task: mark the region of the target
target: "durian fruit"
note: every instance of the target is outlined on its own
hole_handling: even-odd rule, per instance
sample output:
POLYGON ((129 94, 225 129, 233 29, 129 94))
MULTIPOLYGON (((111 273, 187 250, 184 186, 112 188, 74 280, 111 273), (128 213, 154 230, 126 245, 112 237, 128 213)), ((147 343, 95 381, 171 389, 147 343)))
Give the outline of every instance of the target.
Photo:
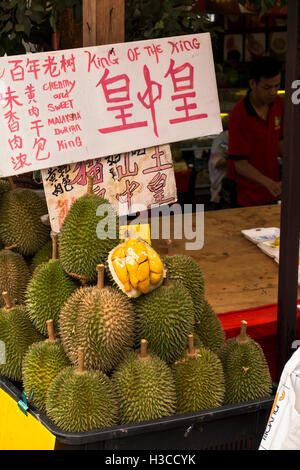
POLYGON ((53 320, 47 320, 48 338, 44 341, 33 343, 28 349, 23 360, 22 373, 23 386, 26 393, 28 395, 33 391, 32 403, 42 412, 46 412, 46 398, 47 392, 52 382, 58 373, 64 368, 71 365, 59 340, 55 336, 53 324, 53 320))
POLYGON ((185 357, 173 364, 172 369, 175 378, 177 401, 176 413, 180 414, 222 406, 224 401, 225 389, 225 382, 223 368, 220 360, 214 352, 206 348, 194 349, 193 335, 189 335, 189 347, 185 357))
POLYGON ((114 372, 112 376, 112 382, 117 394, 119 409, 119 419, 121 424, 134 423, 142 421, 151 420, 173 415, 176 409, 176 395, 174 379, 171 370, 166 363, 155 354, 147 352, 147 341, 142 339, 140 351, 131 351, 114 372))
POLYGON ((195 310, 195 320, 198 321, 201 319, 202 311, 204 306, 205 294, 205 287, 203 275, 201 269, 194 259, 186 255, 164 255, 162 258, 164 265, 168 273, 168 277, 171 282, 175 280, 181 282, 189 292, 192 298, 195 310))
POLYGON ((107 372, 115 368, 127 353, 133 347, 135 335, 135 318, 133 306, 129 298, 118 289, 109 286, 104 288, 104 265, 97 265, 98 279, 97 286, 80 287, 71 295, 62 308, 59 318, 59 334, 64 348, 72 363, 76 364, 78 347, 83 347, 85 351, 85 365, 87 369, 98 369, 107 372))
POLYGON ((4 179, 0 179, 0 199, 2 194, 9 191, 10 189, 10 184, 8 180, 4 179))
POLYGON ((0 214, 0 238, 5 246, 17 245, 18 252, 25 256, 30 255, 34 255, 49 239, 49 228, 42 223, 40 217, 48 212, 46 201, 38 194, 34 190, 13 187, 10 191, 5 192, 1 195, 0 214))
POLYGON ((87 282, 91 282, 96 281, 97 275, 96 268, 97 264, 105 264, 109 253, 119 242, 119 219, 112 205, 105 199, 93 193, 93 178, 89 177, 88 184, 87 194, 77 199, 72 205, 61 227, 59 242, 59 246, 60 258, 63 269, 71 276, 87 282), (107 237, 104 239, 98 238, 97 231, 98 224, 104 221, 107 222, 107 237), (97 214, 97 208, 103 204, 107 206, 108 211, 106 215, 101 216, 97 214))
POLYGON ((272 391, 272 381, 269 369, 264 353, 260 345, 247 335, 246 331, 247 325, 247 321, 242 321, 240 333, 237 337, 228 339, 219 352, 219 356, 223 365, 225 376, 226 391, 225 398, 225 404, 229 404, 254 400, 270 396, 272 391))
POLYGON ((12 380, 20 382, 22 381, 22 365, 25 354, 32 343, 44 340, 44 338, 34 327, 28 318, 26 311, 26 307, 23 305, 13 305, 8 293, 3 291, 3 297, 5 301, 5 307, 0 309, 0 340, 5 344, 5 364, 0 364, 0 374, 12 380))
POLYGON ((63 305, 69 297, 78 287, 77 282, 65 273, 58 258, 57 245, 57 234, 52 233, 52 238, 53 250, 52 259, 46 263, 42 263, 36 269, 27 286, 25 302, 27 307, 29 317, 34 325, 43 335, 47 336, 47 326, 46 321, 51 318, 54 323, 54 329, 58 332, 58 321, 60 312, 63 305))
POLYGON ((200 320, 196 321, 195 324, 194 331, 202 342, 204 346, 210 349, 214 352, 217 353, 223 345, 225 341, 225 333, 220 320, 210 304, 209 304, 205 298, 204 302, 204 306, 202 310, 202 314, 200 320))
POLYGON ((31 264, 32 271, 34 271, 36 267, 43 263, 43 262, 47 262, 51 260, 53 253, 53 251, 52 240, 48 240, 46 244, 34 255, 32 259, 31 264))
POLYGON ((146 295, 137 298, 133 301, 136 317, 136 339, 139 343, 143 338, 147 338, 149 350, 155 353, 162 359, 168 363, 172 363, 181 357, 186 347, 186 337, 193 331, 194 319, 194 313, 193 304, 189 292, 184 288, 182 284, 177 282, 169 283, 167 276, 163 285, 157 289, 146 295))
POLYGON ((100 428, 105 428, 113 426, 118 423, 118 405, 114 390, 111 381, 107 375, 100 371, 89 371, 84 369, 84 365, 83 348, 79 348, 77 362, 79 366, 75 370, 73 366, 64 368, 56 377, 51 384, 47 394, 46 405, 46 413, 51 420, 59 427, 63 430, 69 432, 82 432, 100 428))
MULTIPOLYGON (((7 247, 0 251, 0 292, 7 292, 12 300, 16 303, 20 304, 24 303, 26 290, 29 281, 31 277, 30 271, 22 255, 13 251, 14 246, 7 247)), ((0 307, 5 305, 3 297, 0 297, 0 307)))
POLYGON ((157 288, 163 283, 165 272, 161 258, 157 252, 145 241, 139 238, 133 237, 129 237, 110 252, 108 258, 108 265, 109 273, 115 283, 124 293, 130 297, 137 297, 140 295, 148 293, 157 288))

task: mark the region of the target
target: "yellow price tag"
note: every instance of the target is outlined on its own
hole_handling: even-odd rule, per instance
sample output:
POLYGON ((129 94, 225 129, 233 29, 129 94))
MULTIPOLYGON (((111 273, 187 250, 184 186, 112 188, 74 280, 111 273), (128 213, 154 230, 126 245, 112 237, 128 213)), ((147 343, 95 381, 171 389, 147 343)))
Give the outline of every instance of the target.
POLYGON ((120 226, 119 235, 121 240, 122 240, 127 236, 125 231, 129 231, 132 236, 136 235, 150 244, 151 244, 150 224, 138 224, 136 225, 124 225, 120 226))
POLYGON ((34 417, 27 412, 27 414, 23 413, 19 408, 16 401, 7 393, 0 388, 0 404, 1 408, 0 413, 0 450, 55 450, 56 437, 48 430, 34 417))

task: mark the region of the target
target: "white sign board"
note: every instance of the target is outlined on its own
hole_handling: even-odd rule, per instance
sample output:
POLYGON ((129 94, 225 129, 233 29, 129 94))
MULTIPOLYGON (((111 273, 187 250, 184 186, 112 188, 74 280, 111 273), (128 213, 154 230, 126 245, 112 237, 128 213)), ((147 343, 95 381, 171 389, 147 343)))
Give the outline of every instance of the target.
POLYGON ((0 57, 0 121, 1 143, 0 177, 13 175, 130 151, 212 134, 220 133, 222 129, 210 33, 192 35, 57 51, 4 57, 0 57))
POLYGON ((135 214, 138 206, 142 205, 147 208, 165 204, 171 204, 177 201, 176 185, 172 158, 169 145, 165 145, 104 157, 42 170, 43 183, 46 197, 51 228, 55 232, 59 232, 63 221, 73 202, 87 192, 87 176, 93 176, 94 183, 93 192, 109 200, 119 215, 135 214))

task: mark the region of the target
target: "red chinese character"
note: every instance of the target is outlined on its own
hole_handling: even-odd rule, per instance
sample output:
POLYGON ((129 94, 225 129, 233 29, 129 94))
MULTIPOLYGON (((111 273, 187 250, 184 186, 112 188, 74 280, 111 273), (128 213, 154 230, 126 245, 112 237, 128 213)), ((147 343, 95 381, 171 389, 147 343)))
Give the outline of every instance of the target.
POLYGON ((40 124, 38 124, 42 122, 41 120, 31 121, 32 127, 29 129, 33 130, 35 129, 37 133, 37 136, 40 137, 40 134, 39 129, 44 127, 44 125, 40 124))
POLYGON ((103 182, 103 165, 99 159, 97 159, 95 164, 93 164, 93 160, 89 160, 85 162, 80 162, 76 164, 74 171, 79 171, 74 179, 70 184, 72 185, 77 184, 85 186, 87 183, 87 176, 94 176, 94 185, 99 184, 103 182))
POLYGON ((45 60, 43 66, 45 70, 44 69, 44 74, 45 74, 49 73, 51 77, 56 77, 60 75, 60 70, 58 70, 57 65, 58 65, 56 61, 54 56, 48 56, 45 60))
POLYGON ((19 60, 15 60, 7 61, 11 64, 14 64, 13 68, 10 70, 11 76, 13 81, 23 81, 24 79, 24 68, 19 64, 22 64, 23 60, 21 59, 19 60))
POLYGON ((11 157, 11 160, 14 166, 13 167, 14 171, 17 171, 25 167, 26 166, 30 166, 31 164, 32 163, 27 163, 27 155, 25 154, 20 153, 17 157, 11 157))
POLYGON ((21 149, 23 144, 22 138, 20 136, 14 135, 13 138, 9 139, 8 141, 10 146, 12 150, 19 149, 17 148, 21 149))
POLYGON ((116 199, 121 203, 127 203, 128 209, 129 210, 130 210, 132 202, 132 199, 133 193, 140 185, 140 184, 134 181, 132 183, 127 179, 125 183, 126 188, 124 192, 116 195, 116 199))
MULTIPOLYGON (((170 66, 165 76, 166 79, 170 74, 173 84, 174 92, 176 93, 181 92, 187 90, 193 90, 194 88, 194 69, 192 65, 188 63, 186 63, 176 68, 174 66, 175 62, 172 58, 170 62, 170 66), (187 74, 185 75, 181 73, 187 70, 187 74)), ((172 101, 183 99, 183 106, 174 107, 176 111, 184 111, 184 116, 177 118, 169 120, 171 124, 194 120, 199 119, 207 118, 209 116, 205 113, 197 114, 190 114, 190 110, 198 108, 196 103, 188 103, 188 98, 195 98, 196 94, 195 91, 191 91, 171 96, 172 101)))
POLYGON ((28 57, 26 65, 27 69, 28 67, 27 71, 34 74, 35 79, 38 79, 38 73, 40 70, 39 63, 39 59, 29 59, 28 57))
POLYGON ((31 84, 29 84, 25 89, 25 93, 29 101, 30 104, 32 100, 33 101, 36 102, 35 97, 35 89, 33 85, 31 84))
POLYGON ((8 105, 11 111, 12 109, 14 104, 19 106, 23 106, 22 105, 19 101, 17 101, 18 96, 14 96, 14 94, 17 92, 13 90, 8 86, 7 91, 5 94, 4 101, 5 99, 6 103, 3 107, 4 108, 6 108, 8 105))
POLYGON ((161 171, 174 167, 172 163, 162 164, 161 161, 161 156, 164 155, 164 151, 160 151, 158 146, 155 147, 155 152, 151 157, 151 158, 156 160, 156 165, 155 167, 151 167, 142 171, 144 175, 145 174, 161 171))
POLYGON ((69 59, 66 59, 64 54, 63 53, 61 60, 60 59, 61 68, 65 73, 69 67, 70 67, 73 72, 75 72, 75 58, 73 54, 71 56, 69 59))
POLYGON ((32 107, 28 109, 28 113, 30 117, 31 116, 39 117, 39 108, 35 107, 37 106, 32 106, 32 107))
POLYGON ((35 154, 35 159, 39 161, 44 160, 46 160, 50 158, 50 152, 48 152, 47 156, 41 157, 43 156, 39 156, 40 151, 44 151, 46 142, 46 139, 42 137, 38 138, 40 139, 35 138, 35 139, 33 147, 34 150, 36 146, 37 147, 36 156, 35 154))
POLYGON ((174 197, 164 199, 164 188, 166 184, 167 176, 165 173, 161 174, 159 171, 152 179, 148 184, 147 187, 153 194, 155 201, 156 204, 165 204, 170 203, 175 201, 174 197))
POLYGON ((138 98, 144 107, 151 110, 151 114, 153 123, 154 133, 158 137, 156 118, 155 109, 154 105, 157 100, 161 99, 162 93, 161 94, 162 85, 157 82, 151 80, 149 70, 145 64, 143 69, 145 81, 147 86, 146 90, 143 96, 138 92, 138 98), (153 93, 153 87, 156 87, 157 91, 157 94, 153 93), (145 101, 148 96, 148 103, 145 101))
MULTIPOLYGON (((107 103, 117 103, 131 100, 130 99, 130 91, 129 89, 130 81, 128 76, 124 74, 116 76, 111 78, 107 78, 110 70, 106 69, 102 77, 99 81, 96 86, 101 85, 104 93, 105 98, 107 103), (115 84, 119 82, 122 82, 118 88, 115 84)), ((121 112, 114 117, 121 120, 121 125, 98 129, 103 134, 129 129, 144 127, 148 125, 147 121, 128 123, 126 119, 132 117, 132 113, 129 113, 124 110, 134 107, 132 103, 120 104, 116 106, 112 106, 107 108, 108 111, 119 111, 121 112)))
POLYGON ((19 119, 16 114, 16 113, 11 110, 4 115, 5 120, 6 119, 8 119, 8 127, 10 131, 11 132, 15 132, 19 131, 19 119))
POLYGON ((137 174, 138 172, 138 166, 136 162, 134 164, 134 170, 132 171, 130 171, 129 166, 129 161, 130 157, 129 153, 126 153, 125 156, 125 169, 124 173, 122 170, 122 166, 120 165, 116 167, 116 168, 118 175, 118 181, 125 177, 138 175, 137 174))

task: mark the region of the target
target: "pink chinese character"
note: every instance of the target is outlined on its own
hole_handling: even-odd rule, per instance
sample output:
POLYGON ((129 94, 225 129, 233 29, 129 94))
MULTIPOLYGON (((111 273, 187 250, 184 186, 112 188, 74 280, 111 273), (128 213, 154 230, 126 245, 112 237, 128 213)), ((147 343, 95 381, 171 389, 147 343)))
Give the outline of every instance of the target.
POLYGON ((87 184, 87 176, 94 176, 94 185, 99 184, 103 182, 103 166, 100 160, 101 159, 97 159, 95 164, 93 164, 93 160, 89 160, 85 162, 80 162, 76 164, 74 171, 78 171, 76 176, 70 184, 78 184, 84 186, 87 184))
POLYGON ((28 113, 30 117, 31 116, 39 117, 39 108, 35 107, 37 106, 32 106, 32 107, 28 109, 28 113))
POLYGON ((8 141, 10 146, 12 150, 19 149, 17 148, 21 149, 23 144, 22 138, 19 136, 15 135, 10 139, 8 141))
POLYGON ((145 92, 143 96, 138 92, 138 98, 144 107, 151 110, 152 121, 155 135, 158 137, 155 108, 154 103, 159 99, 161 99, 162 93, 161 94, 162 86, 158 82, 152 81, 150 77, 150 73, 148 68, 145 64, 143 71, 145 80, 147 87, 145 92), (157 92, 156 97, 152 87, 156 87, 157 92), (145 101, 148 96, 148 103, 145 101))
POLYGON ((174 197, 164 199, 164 188, 166 184, 167 176, 165 173, 161 174, 159 171, 152 179, 148 184, 147 187, 153 194, 155 201, 156 204, 165 204, 170 203, 175 201, 174 197))
POLYGON ((17 100, 18 96, 15 96, 16 92, 17 91, 12 90, 8 85, 7 91, 5 94, 4 101, 5 99, 6 103, 3 107, 4 108, 6 108, 8 105, 11 111, 12 109, 14 104, 18 106, 22 106, 22 104, 18 101, 17 100))
POLYGON ((46 142, 46 139, 42 137, 38 138, 40 139, 35 138, 35 139, 33 147, 34 150, 36 146, 37 147, 36 156, 35 154, 35 159, 39 161, 44 160, 46 160, 50 158, 50 152, 48 152, 47 156, 39 156, 40 151, 44 151, 46 142))
POLYGON ((8 61, 9 63, 14 65, 12 69, 10 70, 11 76, 13 81, 23 81, 24 79, 24 69, 22 65, 19 65, 24 61, 21 59, 19 60, 14 60, 8 61))
POLYGON ((144 175, 145 174, 156 172, 168 169, 173 167, 173 165, 172 163, 162 164, 161 161, 161 156, 164 155, 164 151, 160 151, 158 146, 155 147, 155 152, 151 157, 151 158, 156 160, 156 166, 148 168, 149 169, 145 169, 142 171, 144 175))
POLYGON ((35 97, 35 89, 33 85, 31 84, 29 84, 25 89, 25 93, 29 101, 30 104, 32 100, 33 101, 36 102, 35 97))
POLYGON ((129 161, 130 157, 129 153, 126 153, 125 156, 125 169, 124 173, 122 170, 122 166, 120 165, 116 167, 116 168, 118 175, 118 181, 125 177, 138 175, 137 174, 138 172, 138 166, 136 162, 134 164, 134 170, 132 171, 130 171, 129 166, 129 161))
POLYGON ((40 137, 40 134, 39 129, 44 127, 44 125, 40 124, 38 124, 42 122, 41 120, 31 121, 32 127, 29 129, 33 130, 35 129, 37 133, 37 136, 40 137))
POLYGON ((45 70, 44 69, 44 74, 45 74, 49 73, 52 78, 60 75, 60 70, 58 70, 57 65, 58 65, 56 61, 54 56, 48 56, 45 60, 43 66, 45 70))
POLYGON ((30 166, 31 164, 32 163, 27 163, 27 155, 25 154, 20 153, 17 157, 11 157, 11 160, 13 164, 13 167, 14 171, 17 171, 25 167, 26 166, 30 166))
MULTIPOLYGON (((96 86, 101 85, 104 93, 105 98, 107 103, 118 103, 126 101, 130 101, 130 92, 129 88, 130 82, 128 76, 124 74, 109 78, 107 78, 110 70, 106 69, 102 77, 99 81, 96 86), (121 82, 119 88, 115 83, 121 82)), ((121 114, 116 114, 115 118, 121 120, 121 125, 98 129, 103 134, 134 128, 144 127, 148 125, 147 121, 128 123, 126 119, 132 117, 132 113, 129 113, 124 110, 134 107, 132 103, 125 104, 119 104, 116 106, 112 106, 107 108, 108 111, 119 111, 121 114)))
MULTIPOLYGON (((173 83, 174 92, 176 93, 181 92, 187 90, 193 90, 194 88, 194 69, 192 65, 188 63, 186 63, 176 68, 174 66, 175 62, 172 58, 170 61, 170 66, 166 74, 165 73, 165 78, 170 75, 173 83), (187 74, 185 75, 181 73, 187 70, 187 74)), ((188 98, 195 98, 196 94, 195 91, 191 91, 171 96, 172 101, 183 99, 183 106, 174 107, 176 111, 184 111, 184 116, 177 118, 169 120, 171 124, 189 121, 199 119, 207 118, 209 116, 205 113, 197 114, 190 114, 190 110, 198 108, 196 103, 188 103, 188 98)))
POLYGON ((116 199, 121 203, 127 203, 128 209, 129 210, 130 210, 132 203, 133 192, 140 186, 140 184, 134 181, 132 183, 127 179, 125 183, 126 188, 124 192, 116 195, 116 199))
POLYGON ((39 60, 40 59, 30 59, 28 58, 26 63, 27 71, 34 74, 34 77, 37 81, 38 77, 38 72, 40 71, 39 60))
POLYGON ((69 59, 66 59, 64 54, 63 53, 61 60, 60 59, 61 68, 65 73, 69 67, 70 67, 73 72, 75 72, 75 58, 73 54, 71 56, 69 59))

